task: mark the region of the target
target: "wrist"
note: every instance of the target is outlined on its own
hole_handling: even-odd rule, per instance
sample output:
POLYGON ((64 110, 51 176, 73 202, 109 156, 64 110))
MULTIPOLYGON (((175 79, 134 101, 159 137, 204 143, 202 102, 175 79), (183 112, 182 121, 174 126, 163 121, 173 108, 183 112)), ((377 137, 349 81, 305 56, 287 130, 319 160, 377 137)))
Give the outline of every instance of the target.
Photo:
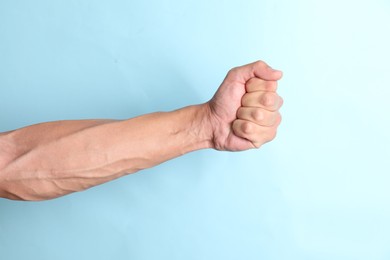
MULTIPOLYGON (((188 144, 191 146, 187 148, 185 152, 187 152, 201 149, 214 148, 213 141, 213 130, 211 120, 211 111, 210 107, 208 103, 194 105, 177 110, 181 115, 182 122, 187 122, 182 126, 185 126, 186 137, 188 144)), ((178 128, 178 132, 181 132, 178 128)))
POLYGON ((199 138, 203 141, 206 147, 204 148, 215 148, 214 145, 214 130, 212 121, 212 111, 209 102, 207 102, 202 104, 196 105, 198 111, 196 119, 195 119, 197 130, 199 138))

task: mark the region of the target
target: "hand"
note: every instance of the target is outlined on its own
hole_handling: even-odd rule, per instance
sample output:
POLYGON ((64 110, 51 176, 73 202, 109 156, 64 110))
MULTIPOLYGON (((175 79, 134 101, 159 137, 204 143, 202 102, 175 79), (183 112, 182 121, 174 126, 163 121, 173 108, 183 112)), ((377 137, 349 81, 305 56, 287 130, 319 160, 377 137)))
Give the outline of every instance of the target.
POLYGON ((275 138, 277 128, 281 121, 281 116, 278 110, 282 106, 283 100, 276 92, 277 86, 277 82, 282 76, 282 72, 273 69, 261 60, 253 63, 231 69, 212 99, 207 103, 210 108, 210 119, 213 135, 212 140, 214 148, 218 150, 239 151, 255 148, 259 148, 263 144, 270 141, 275 138))

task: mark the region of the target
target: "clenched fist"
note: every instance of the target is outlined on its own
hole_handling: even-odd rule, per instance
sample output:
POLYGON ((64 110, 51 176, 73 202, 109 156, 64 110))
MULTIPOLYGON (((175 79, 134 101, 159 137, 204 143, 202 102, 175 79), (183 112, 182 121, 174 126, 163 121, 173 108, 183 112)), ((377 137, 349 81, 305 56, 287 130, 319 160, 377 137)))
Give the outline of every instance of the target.
POLYGON ((279 110, 283 103, 282 98, 276 93, 277 87, 277 82, 282 76, 282 72, 273 69, 261 60, 253 63, 230 70, 221 85, 212 99, 207 103, 210 108, 210 118, 213 134, 212 140, 214 148, 218 150, 239 151, 254 148, 258 148, 263 144, 274 139, 278 127, 281 121, 281 117, 279 110))

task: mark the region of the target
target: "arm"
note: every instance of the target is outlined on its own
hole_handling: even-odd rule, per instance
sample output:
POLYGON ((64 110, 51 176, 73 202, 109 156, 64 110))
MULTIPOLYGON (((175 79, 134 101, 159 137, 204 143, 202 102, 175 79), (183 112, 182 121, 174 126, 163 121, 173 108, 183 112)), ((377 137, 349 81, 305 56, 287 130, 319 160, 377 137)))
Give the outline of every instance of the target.
POLYGON ((137 171, 143 169, 152 167, 165 161, 195 150, 207 148, 235 151, 257 148, 274 137, 280 121, 278 110, 282 103, 281 99, 276 93, 276 81, 281 77, 281 73, 270 68, 263 62, 256 62, 230 71, 213 98, 207 103, 183 108, 175 111, 153 113, 126 120, 90 120, 62 121, 38 124, 9 132, 0 135, 0 197, 24 200, 39 200, 50 199, 86 189, 137 171))

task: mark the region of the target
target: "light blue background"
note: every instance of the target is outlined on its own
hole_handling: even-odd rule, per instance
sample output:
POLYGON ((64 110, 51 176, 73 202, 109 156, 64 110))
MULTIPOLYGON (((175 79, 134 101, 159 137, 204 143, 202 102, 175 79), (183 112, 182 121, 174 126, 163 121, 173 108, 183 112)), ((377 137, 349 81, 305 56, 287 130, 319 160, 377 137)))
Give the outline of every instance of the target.
POLYGON ((195 152, 153 168, 86 191, 50 201, 35 203, 0 200, 0 258, 5 260, 22 259, 143 259, 247 259, 290 259, 375 260, 390 259, 390 138, 389 67, 390 53, 390 3, 386 0, 349 1, 331 0, 318 1, 256 0, 234 1, 198 0, 109 1, 43 0, 30 1, 0 0, 0 132, 43 121, 92 118, 127 118, 154 111, 175 109, 182 106, 208 101, 230 68, 261 59, 284 71, 284 78, 280 83, 280 93, 286 101, 282 111, 284 118, 277 139, 259 150, 239 153, 218 152, 210 150, 195 152))

